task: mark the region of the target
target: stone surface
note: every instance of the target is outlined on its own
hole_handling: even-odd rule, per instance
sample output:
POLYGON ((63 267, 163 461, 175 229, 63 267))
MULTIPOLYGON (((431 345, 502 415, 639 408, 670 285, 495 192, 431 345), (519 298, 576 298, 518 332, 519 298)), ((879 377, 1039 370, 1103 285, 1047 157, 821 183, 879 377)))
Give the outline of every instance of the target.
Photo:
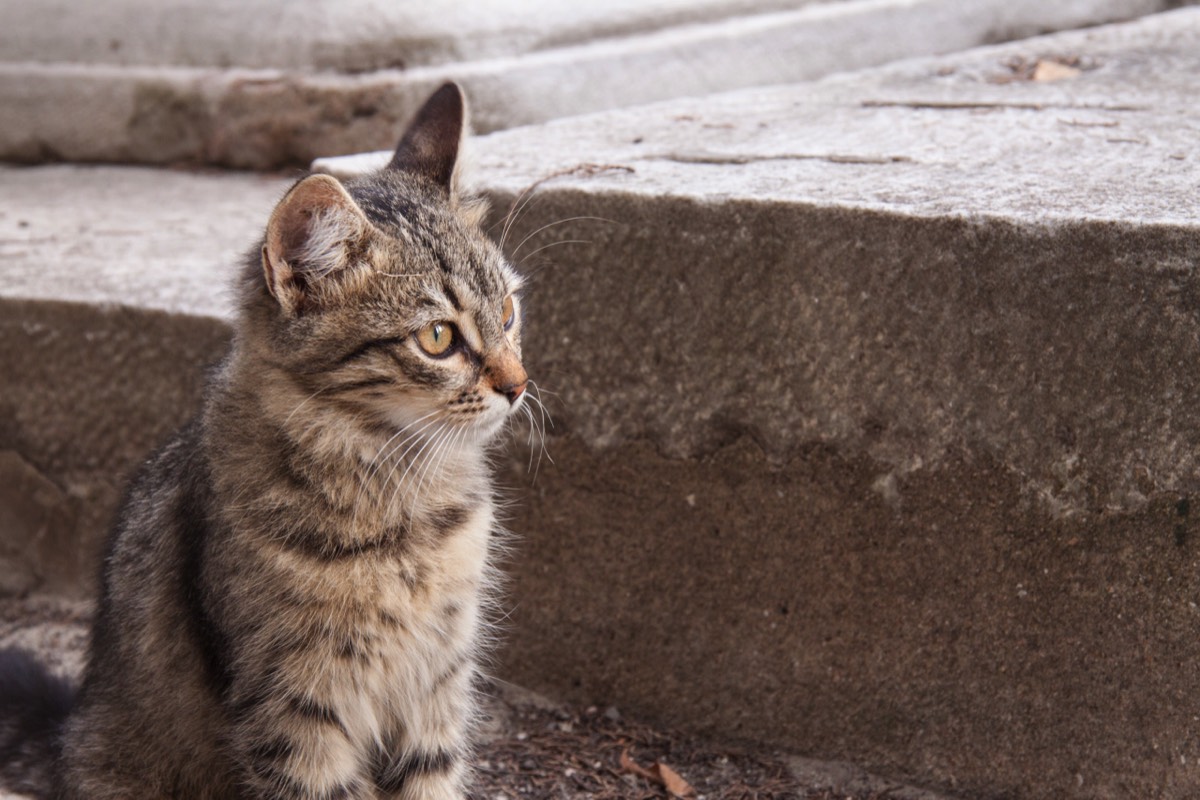
MULTIPOLYGON (((1200 726, 1191 703, 1200 682, 1200 541, 1196 518, 1200 312, 1200 223, 1191 204, 1197 173, 1191 135, 1200 125, 1188 78, 1200 69, 1200 10, 1190 9, 1117 27, 1089 30, 785 88, 680 101, 492 135, 478 142, 478 183, 492 198, 496 234, 529 276, 528 365, 555 417, 545 461, 519 441, 499 464, 515 501, 511 526, 522 534, 512 574, 501 675, 549 694, 619 708, 711 734, 764 743, 967 797, 1188 798, 1200 792, 1200 726)), ((220 317, 171 313, 168 301, 140 311, 137 286, 171 286, 170 265, 147 266, 143 281, 112 280, 128 306, 45 300, 80 274, 115 269, 104 257, 46 266, 51 250, 9 252, 1 268, 26 277, 23 290, 0 289, 0 429, 0 449, 10 449, 89 508, 110 510, 121 473, 194 405, 202 364, 218 353, 228 332, 220 317), (27 288, 40 264, 49 289, 27 288)), ((66 219, 77 212, 60 188, 37 200, 38 174, 111 184, 127 171, 37 169, 4 209, 39 203, 66 219)), ((186 190, 145 210, 147 228, 192 197, 186 190)), ((248 191, 242 216, 251 232, 271 202, 248 191)), ((214 246, 197 228, 180 227, 179 251, 214 246)))
POLYGON ((71 0, 40 0, 6 4, 0 36, 0 57, 11 62, 105 64, 123 66, 155 66, 272 68, 357 73, 393 68, 412 69, 449 63, 515 56, 599 39, 651 32, 675 26, 723 20, 730 17, 789 10, 821 0, 579 0, 569 5, 548 0, 484 0, 466 4, 451 2, 380 2, 376 0, 312 0, 300 4, 283 0, 262 0, 249 4, 232 0, 209 0, 202 4, 184 0, 111 0, 101 5, 82 5, 71 0))
POLYGON ((85 584, 78 556, 79 540, 74 523, 74 505, 58 486, 37 471, 16 452, 4 450, 0 452, 0 595, 24 594, 35 590, 69 592, 85 584))
POLYGON ((507 248, 532 276, 528 337, 533 376, 557 395, 549 463, 531 480, 518 453, 509 480, 523 492, 513 526, 527 535, 515 562, 506 675, 551 693, 631 707, 665 721, 867 765, 872 771, 977 797, 1192 797, 1200 788, 1195 716, 1187 699, 1198 685, 1195 513, 1200 335, 1194 132, 1200 126, 1188 77, 1200 67, 1200 14, 1191 9, 1129 25, 1068 34, 792 87, 669 103, 497 134, 480 142, 478 163, 496 203, 497 225, 517 205, 507 248), (1056 81, 1033 80, 1039 60, 1078 64, 1079 73, 1056 81))
POLYGON ((900 785, 894 781, 870 774, 857 765, 841 762, 826 762, 800 757, 792 757, 788 759, 789 768, 800 782, 815 789, 852 795, 858 793, 870 796, 880 795, 891 800, 950 800, 947 796, 927 790, 900 785))
POLYGON ((50 539, 47 562, 64 564, 63 574, 45 575, 32 570, 27 580, 31 588, 48 581, 48 588, 75 595, 93 592, 101 546, 125 483, 135 465, 198 408, 205 368, 221 356, 229 337, 228 327, 221 320, 118 306, 0 298, 0 365, 6 377, 0 384, 0 450, 12 450, 65 495, 74 518, 71 536, 50 539))
MULTIPOLYGON (((573 773, 580 774, 593 786, 603 780, 606 798, 618 787, 626 794, 644 796, 649 787, 621 768, 619 758, 624 750, 645 761, 647 738, 655 741, 655 749, 669 755, 672 766, 698 787, 701 797, 729 796, 752 791, 746 782, 761 780, 772 788, 771 797, 809 796, 810 792, 827 791, 847 800, 885 797, 896 800, 952 800, 946 796, 904 786, 872 776, 854 765, 797 758, 766 757, 795 773, 787 788, 765 775, 762 762, 740 767, 742 752, 725 749, 727 743, 705 744, 672 732, 652 732, 637 721, 624 718, 612 707, 598 720, 598 708, 574 708, 510 683, 490 681, 481 687, 481 706, 475 732, 473 797, 508 798, 519 797, 592 797, 573 773), (546 782, 557 771, 564 778, 555 786, 546 782)), ((75 682, 82 675, 87 641, 87 624, 93 613, 89 603, 36 595, 22 600, 0 599, 0 650, 11 647, 28 650, 55 672, 75 682)), ((7 791, 0 776, 0 800, 34 800, 30 795, 7 791)))
MULTIPOLYGON (((648 436, 670 456, 702 456, 738 433, 749 433, 777 458, 806 441, 834 442, 865 450, 898 475, 935 466, 967 440, 1007 465, 1056 512, 1137 508, 1150 492, 1195 490, 1200 412, 1184 402, 1193 389, 1194 319, 1190 283, 1199 252, 1193 196, 1200 174, 1192 145, 1199 122, 1190 76, 1200 67, 1200 10, 1184 10, 1129 24, 1072 33, 806 84, 667 103, 497 134, 481 141, 476 159, 488 190, 514 198, 539 179, 527 217, 509 237, 516 262, 570 264, 539 271, 538 284, 573 307, 540 309, 536 324, 570 331, 569 342, 548 336, 549 358, 566 373, 554 387, 586 401, 587 414, 571 430, 594 447, 648 436), (1052 83, 1021 79, 1021 70, 1041 59, 1080 62, 1079 75, 1052 83), (597 337, 623 344, 599 355, 573 346, 597 337), (728 360, 716 375, 705 366, 717 355, 728 360), (522 243, 521 237, 544 224, 553 226, 522 243), (608 385, 614 373, 633 378, 608 385)), ((386 161, 380 153, 315 165, 342 174, 386 161)))
POLYGON ((146 309, 206 317, 227 318, 232 312, 229 292, 231 268, 259 243, 267 215, 292 181, 277 176, 222 173, 197 173, 131 168, 49 166, 35 169, 0 165, 0 257, 4 276, 0 295, 9 301, 44 300, 146 309))
POLYGON ((496 2, 460 8, 460 4, 282 3, 173 5, 134 0, 63 13, 64 3, 21 0, 0 11, 0 103, 8 111, 0 125, 0 158, 29 162, 46 160, 210 163, 247 169, 309 162, 313 157, 387 146, 419 102, 446 79, 459 80, 474 98, 474 124, 484 132, 578 113, 749 86, 782 83, 1049 30, 1138 16, 1167 6, 1166 0, 983 0, 966 5, 956 0, 847 0, 796 4, 772 0, 715 0, 565 4, 496 2))
MULTIPOLYGON (((199 174, 131 168, 50 166, 39 168, 0 167, 0 315, 0 364, 7 379, 0 383, 0 450, 10 449, 65 498, 69 520, 54 523, 68 526, 69 536, 52 535, 40 545, 40 557, 63 567, 46 573, 31 556, 14 561, 9 589, 42 588, 77 594, 92 591, 99 548, 131 468, 197 407, 205 368, 220 356, 229 337, 227 321, 232 313, 229 291, 235 266, 254 245, 273 205, 289 183, 281 178, 255 175, 199 174)), ((13 549, 26 547, 19 525, 4 533, 13 549)), ((28 507, 16 505, 4 511, 31 520, 28 507)))

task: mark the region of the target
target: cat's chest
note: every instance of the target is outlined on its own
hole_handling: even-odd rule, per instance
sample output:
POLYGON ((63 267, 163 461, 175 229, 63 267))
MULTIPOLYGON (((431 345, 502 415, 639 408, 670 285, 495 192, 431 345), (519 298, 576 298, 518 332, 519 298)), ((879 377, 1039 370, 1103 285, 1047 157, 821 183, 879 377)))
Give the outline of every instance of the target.
POLYGON ((494 517, 490 504, 480 504, 453 514, 453 525, 440 524, 414 528, 412 545, 362 563, 353 584, 344 588, 354 593, 360 612, 354 626, 365 645, 384 663, 408 661, 441 662, 445 652, 460 653, 472 644, 478 623, 478 607, 481 593, 486 590, 487 562, 494 517))
POLYGON ((401 552, 393 556, 367 559, 340 574, 329 573, 324 582, 331 608, 341 602, 348 611, 330 629, 325 664, 334 670, 333 695, 356 739, 370 741, 390 729, 393 715, 400 719, 423 715, 423 705, 444 676, 473 661, 478 637, 480 598, 486 587, 488 545, 494 520, 491 505, 480 505, 432 545, 401 552))
POLYGON ((464 506, 441 512, 414 525, 410 543, 370 563, 369 568, 373 573, 374 603, 381 614, 399 613, 414 622, 436 615, 445 604, 476 595, 483 585, 494 518, 490 504, 481 503, 470 507, 464 506))

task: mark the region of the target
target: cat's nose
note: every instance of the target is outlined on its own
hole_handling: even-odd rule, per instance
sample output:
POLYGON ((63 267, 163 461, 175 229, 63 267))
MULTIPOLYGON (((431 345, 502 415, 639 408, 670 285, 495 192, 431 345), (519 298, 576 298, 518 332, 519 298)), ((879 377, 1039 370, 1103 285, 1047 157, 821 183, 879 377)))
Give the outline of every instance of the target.
POLYGON ((527 388, 528 379, 515 383, 510 383, 503 386, 497 386, 496 390, 508 398, 510 404, 515 403, 527 388))
POLYGON ((493 357, 487 365, 487 375, 491 384, 495 391, 505 396, 511 404, 515 404, 527 388, 528 376, 515 352, 508 350, 493 357))

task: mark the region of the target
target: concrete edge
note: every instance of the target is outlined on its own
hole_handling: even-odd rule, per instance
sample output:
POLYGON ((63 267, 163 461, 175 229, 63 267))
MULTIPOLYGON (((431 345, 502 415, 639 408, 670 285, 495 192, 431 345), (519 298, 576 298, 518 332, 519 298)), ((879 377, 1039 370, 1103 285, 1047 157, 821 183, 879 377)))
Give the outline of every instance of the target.
POLYGON ((0 104, 11 110, 0 130, 0 157, 20 162, 75 161, 162 163, 187 162, 256 169, 308 163, 319 156, 358 152, 388 145, 420 101, 445 80, 460 80, 472 97, 475 128, 487 132, 576 114, 757 85, 802 81, 835 71, 859 69, 902 58, 953 51, 1012 36, 1104 22, 1161 9, 1159 0, 1092 0, 1052 10, 1034 0, 994 0, 966 15, 950 0, 926 0, 917 6, 900 0, 865 3, 818 3, 794 11, 768 13, 488 60, 353 75, 317 74, 294 71, 19 63, 0 64, 0 104), (879 33, 864 37, 864 26, 879 33))

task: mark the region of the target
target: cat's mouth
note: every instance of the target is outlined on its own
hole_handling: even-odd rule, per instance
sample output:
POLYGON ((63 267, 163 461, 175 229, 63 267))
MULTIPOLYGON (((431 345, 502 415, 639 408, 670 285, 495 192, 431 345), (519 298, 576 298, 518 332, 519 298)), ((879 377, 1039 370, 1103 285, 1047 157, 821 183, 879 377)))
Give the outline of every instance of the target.
POLYGON ((390 403, 381 408, 377 406, 377 413, 382 411, 389 427, 412 435, 414 439, 443 435, 447 437, 447 448, 456 444, 485 444, 500 433, 505 423, 520 414, 533 417, 526 404, 527 393, 523 388, 521 392, 513 394, 512 399, 500 392, 476 390, 465 391, 452 399, 432 408, 408 402, 390 403))
POLYGON ((475 405, 462 422, 476 429, 478 436, 483 439, 490 439, 500 431, 504 423, 523 409, 525 401, 525 391, 523 385, 521 391, 512 393, 493 393, 489 396, 481 397, 479 403, 475 405))

